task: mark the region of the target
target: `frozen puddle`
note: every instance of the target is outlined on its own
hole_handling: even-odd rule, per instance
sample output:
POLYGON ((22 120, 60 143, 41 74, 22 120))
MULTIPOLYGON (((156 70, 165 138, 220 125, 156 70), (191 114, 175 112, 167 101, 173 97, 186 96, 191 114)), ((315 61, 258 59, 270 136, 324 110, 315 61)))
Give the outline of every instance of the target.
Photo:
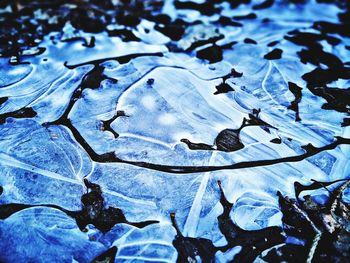
MULTIPOLYGON (((30 48, 24 40, 1 47, 0 68, 0 239, 0 262, 87 262, 102 260, 114 262, 290 262, 297 256, 301 262, 345 260, 349 256, 349 219, 350 95, 349 38, 348 27, 349 7, 318 3, 314 1, 268 1, 237 1, 237 6, 224 1, 206 2, 165 1, 159 5, 155 2, 125 5, 111 1, 111 6, 80 4, 92 12, 85 24, 79 20, 79 5, 62 5, 55 12, 50 5, 29 4, 26 17, 24 7, 4 6, 0 14, 5 22, 8 14, 14 11, 18 21, 31 21, 36 28, 32 34, 47 33, 30 48), (113 5, 120 5, 121 14, 117 14, 113 5), (49 22, 53 29, 44 30, 49 22)), ((9 29, 4 27, 3 39, 7 40, 9 29)))

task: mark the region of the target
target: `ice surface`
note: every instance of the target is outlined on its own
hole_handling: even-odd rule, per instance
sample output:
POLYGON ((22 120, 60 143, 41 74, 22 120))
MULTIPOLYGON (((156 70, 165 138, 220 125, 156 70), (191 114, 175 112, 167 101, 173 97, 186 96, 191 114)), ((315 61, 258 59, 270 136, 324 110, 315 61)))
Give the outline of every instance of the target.
MULTIPOLYGON (((350 129, 341 124, 350 112, 325 109, 326 98, 312 93, 302 75, 316 68, 310 63, 302 63, 296 54, 302 47, 283 38, 287 33, 297 28, 307 32, 316 32, 311 27, 314 21, 323 20, 337 22, 338 7, 309 1, 304 6, 277 0, 272 8, 259 11, 258 19, 242 21, 243 27, 217 24, 219 15, 205 16, 194 10, 178 10, 168 0, 162 11, 173 18, 181 17, 188 23, 200 19, 199 24, 189 24, 176 48, 170 45, 171 39, 156 29, 155 23, 145 18, 131 31, 141 40, 125 42, 118 36, 110 36, 105 32, 93 34, 79 31, 79 37, 95 37, 95 47, 85 47, 82 40, 62 41, 62 35, 68 38, 72 25, 66 24, 63 31, 49 33, 39 45, 47 49, 37 56, 23 56, 22 61, 29 64, 10 65, 9 58, 0 57, 0 98, 6 98, 0 105, 0 185, 3 191, 0 197, 0 204, 18 203, 34 205, 51 204, 75 211, 81 209, 81 197, 86 191, 83 182, 84 178, 101 186, 107 206, 120 208, 130 222, 158 220, 160 224, 153 224, 141 229, 125 224, 117 224, 104 235, 91 224, 83 233, 72 217, 53 207, 33 207, 20 211, 0 220, 0 251, 0 261, 9 262, 77 262, 89 262, 112 246, 118 246, 115 262, 175 262, 178 254, 172 243, 176 234, 170 220, 169 212, 176 212, 177 223, 184 236, 208 238, 217 246, 228 244, 219 228, 217 217, 223 212, 217 180, 221 181, 228 200, 234 204, 229 217, 243 230, 253 230, 282 225, 282 216, 276 193, 294 197, 294 181, 310 185, 311 179, 325 182, 349 177, 350 145, 326 147, 335 141, 337 136, 350 138, 350 129), (239 42, 223 50, 223 60, 214 63, 195 57, 203 46, 192 48, 194 42, 222 36, 216 45, 225 45, 233 41, 239 42), (217 136, 225 129, 239 131, 239 139, 244 147, 236 151, 219 151, 217 136), (301 87, 302 99, 298 104, 301 121, 296 121, 296 112, 289 108, 296 95, 289 89, 289 81, 301 87), (283 49, 282 59, 268 60, 263 56, 275 48, 283 49), (241 126, 244 119, 253 121, 252 114, 260 108, 257 118, 265 125, 241 126), (87 81, 87 77, 97 66, 101 67, 100 81, 87 81), (214 94, 224 81, 234 90, 224 93, 214 94), (194 150, 182 140, 207 145, 206 149, 194 150), (33 109, 35 116, 20 115, 23 109, 33 109), (259 45, 243 43, 246 38, 253 38, 259 45), (238 78, 230 75, 233 68, 244 76, 238 78), (322 150, 314 152, 304 147, 309 144, 322 150), (266 46, 272 41, 280 41, 273 47, 266 46), (124 61, 119 57, 134 56, 124 61)), ((349 37, 344 37, 336 47, 323 42, 324 50, 336 55, 345 62, 349 60, 349 37)), ((221 15, 230 17, 250 14, 252 5, 263 1, 253 1, 234 10, 226 3, 222 3, 221 15)), ((239 245, 225 252, 216 252, 217 262, 228 262, 239 252, 239 245)), ((330 87, 348 88, 349 80, 342 79, 329 83, 330 87)), ((315 199, 324 199, 326 194, 321 191, 313 193, 315 199)), ((343 199, 349 203, 349 190, 345 190, 343 199)))

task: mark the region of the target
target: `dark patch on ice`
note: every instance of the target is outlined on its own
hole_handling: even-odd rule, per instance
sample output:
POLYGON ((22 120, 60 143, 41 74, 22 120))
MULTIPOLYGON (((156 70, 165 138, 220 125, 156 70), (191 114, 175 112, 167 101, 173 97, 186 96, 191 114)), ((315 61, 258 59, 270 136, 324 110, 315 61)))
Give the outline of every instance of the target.
MULTIPOLYGON (((117 13, 116 19, 118 23, 124 25, 128 27, 135 27, 141 22, 140 17, 135 14, 127 14, 119 13, 118 15, 117 13)), ((139 6, 140 10, 142 10, 142 6, 139 6)), ((142 3, 135 3, 140 5, 142 3)), ((138 8, 136 5, 135 8, 138 8)))
POLYGON ((149 78, 147 81, 147 85, 153 85, 155 80, 153 78, 149 78))
POLYGON ((218 21, 219 24, 224 26, 228 26, 243 27, 243 24, 239 22, 233 20, 232 18, 224 16, 220 16, 219 20, 218 21))
POLYGON ((132 31, 125 28, 123 29, 119 29, 107 30, 109 36, 117 36, 121 38, 124 42, 135 41, 140 41, 140 39, 136 36, 135 35, 132 31))
POLYGON ((238 72, 233 68, 232 67, 231 72, 232 77, 237 78, 239 78, 243 76, 243 72, 238 72))
POLYGON ((13 118, 19 118, 17 119, 24 118, 32 118, 36 116, 38 114, 30 107, 26 107, 10 112, 0 114, 0 124, 3 124, 6 120, 6 119, 10 117, 13 118))
POLYGON ((108 79, 114 82, 118 81, 116 80, 108 77, 103 74, 104 68, 103 66, 97 65, 94 68, 85 75, 81 83, 81 89, 92 88, 90 89, 95 89, 100 87, 102 81, 108 79))
POLYGON ((197 3, 189 1, 179 1, 175 0, 174 4, 177 9, 190 9, 199 11, 202 15, 206 15, 209 16, 215 14, 218 10, 219 12, 218 8, 215 7, 215 5, 214 1, 206 1, 203 3, 197 3))
POLYGON ((85 38, 85 43, 83 43, 83 46, 90 48, 96 47, 95 46, 95 40, 96 40, 94 36, 93 36, 88 39, 85 38))
MULTIPOLYGON (((207 38, 207 39, 196 40, 191 43, 191 46, 185 51, 191 51, 197 48, 208 44, 212 44, 212 47, 216 48, 220 48, 220 46, 215 44, 216 42, 217 41, 224 38, 225 37, 221 34, 213 36, 207 38)), ((210 47, 209 47, 208 52, 211 52, 212 54, 213 50, 209 48, 212 48, 210 47)))
POLYGON ((250 13, 246 15, 233 16, 233 19, 238 20, 247 20, 256 19, 257 17, 258 16, 254 13, 250 13))
POLYGON ((264 59, 270 60, 274 60, 279 59, 282 57, 282 50, 278 48, 276 48, 274 49, 270 52, 264 55, 264 59))
POLYGON ((331 45, 337 45, 342 41, 338 38, 331 36, 321 34, 306 32, 301 32, 297 30, 295 30, 288 33, 290 34, 284 37, 284 38, 294 43, 294 44, 303 46, 312 47, 318 44, 319 41, 325 40, 331 45))
POLYGON ((175 41, 176 41, 180 40, 183 35, 185 31, 185 27, 183 25, 174 23, 175 24, 160 25, 156 25, 155 28, 157 30, 163 34, 167 36, 171 39, 175 41))
POLYGON ((323 21, 319 21, 321 22, 315 22, 313 26, 314 29, 318 30, 324 34, 338 34, 344 37, 350 37, 349 27, 349 23, 334 23, 323 21))
POLYGON ((278 41, 273 41, 267 44, 268 47, 272 47, 278 44, 280 42, 278 41))
POLYGON ((297 52, 300 58, 302 63, 306 63, 308 62, 314 65, 319 66, 322 64, 326 65, 329 68, 336 68, 341 67, 343 66, 343 62, 336 56, 335 55, 328 52, 323 51, 322 46, 318 45, 315 45, 311 47, 313 48, 307 49, 303 49, 299 52, 297 52))
POLYGON ((303 75, 302 78, 307 82, 307 86, 311 88, 322 87, 330 83, 339 79, 350 79, 350 67, 346 67, 342 66, 344 67, 334 68, 323 69, 321 68, 317 68, 303 75))
POLYGON ((275 138, 269 141, 276 144, 281 144, 282 142, 281 138, 275 138))
POLYGON ((68 16, 68 19, 75 28, 77 28, 81 29, 86 32, 94 33, 98 33, 103 31, 105 26, 103 22, 99 18, 103 13, 98 10, 96 10, 90 9, 88 13, 86 9, 79 7, 78 7, 71 10, 68 16))
POLYGON ((250 38, 245 38, 244 41, 244 43, 249 44, 256 44, 258 43, 254 40, 250 38))
POLYGON ((234 90, 229 84, 225 83, 222 83, 220 84, 215 87, 218 90, 214 92, 214 95, 222 94, 223 93, 227 93, 231 91, 235 91, 234 90))
POLYGON ((291 103, 289 107, 288 108, 296 112, 295 119, 295 121, 299 121, 301 120, 299 114, 299 104, 302 98, 302 88, 295 84, 296 83, 288 82, 288 85, 289 89, 293 94, 295 98, 291 103))
POLYGON ((223 58, 223 54, 222 49, 221 47, 214 44, 214 45, 211 46, 200 50, 196 53, 197 58, 201 59, 205 59, 209 61, 211 63, 213 63, 221 61, 223 58))

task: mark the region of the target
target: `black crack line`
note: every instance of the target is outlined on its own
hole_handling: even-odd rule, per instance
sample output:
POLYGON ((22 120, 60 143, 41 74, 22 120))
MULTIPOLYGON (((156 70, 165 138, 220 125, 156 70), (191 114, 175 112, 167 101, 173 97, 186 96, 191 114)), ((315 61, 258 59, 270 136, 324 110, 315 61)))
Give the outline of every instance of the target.
POLYGON ((344 144, 350 144, 350 138, 335 137, 335 141, 322 147, 304 146, 305 153, 298 155, 273 159, 239 162, 234 164, 219 166, 187 166, 165 165, 158 164, 139 161, 134 161, 124 160, 117 157, 114 152, 110 152, 102 154, 96 153, 70 121, 71 120, 67 120, 62 124, 65 126, 71 131, 76 140, 84 149, 89 155, 92 160, 99 163, 122 163, 164 172, 176 174, 183 174, 196 173, 209 172, 221 170, 232 170, 257 167, 262 167, 276 164, 292 162, 298 162, 322 152, 325 151, 334 149, 338 146, 344 144))
POLYGON ((131 59, 139 57, 148 56, 154 56, 163 57, 163 53, 162 52, 158 52, 156 53, 140 53, 132 54, 121 56, 105 58, 89 61, 78 64, 72 65, 68 65, 68 61, 64 62, 64 66, 68 68, 69 69, 73 69, 82 66, 91 64, 95 64, 94 65, 102 63, 109 60, 115 60, 122 64, 128 63, 131 59))

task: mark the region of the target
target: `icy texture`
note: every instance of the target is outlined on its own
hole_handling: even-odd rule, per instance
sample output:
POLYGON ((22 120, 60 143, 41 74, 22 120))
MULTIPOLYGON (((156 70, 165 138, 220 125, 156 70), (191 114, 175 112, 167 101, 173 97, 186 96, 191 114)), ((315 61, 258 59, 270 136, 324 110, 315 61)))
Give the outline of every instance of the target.
MULTIPOLYGON (((281 214, 275 192, 280 191, 283 195, 294 196, 293 182, 308 184, 311 179, 322 181, 349 178, 350 146, 342 145, 307 158, 285 162, 283 158, 303 155, 307 151, 301 147, 310 144, 318 148, 333 143, 335 136, 350 138, 350 128, 340 126, 347 113, 321 108, 326 100, 311 93, 301 76, 315 68, 311 63, 302 64, 295 53, 302 48, 283 38, 288 32, 297 28, 312 32, 309 28, 314 21, 324 20, 336 23, 339 9, 332 5, 317 4, 313 1, 301 6, 277 1, 273 8, 261 10, 256 20, 244 20, 242 27, 216 25, 218 15, 204 16, 197 11, 176 10, 168 0, 162 11, 174 18, 182 15, 186 22, 202 19, 201 27, 189 26, 178 45, 178 49, 187 49, 195 39, 225 35, 217 44, 221 46, 236 40, 236 45, 223 50, 223 60, 213 63, 195 57, 197 50, 172 52, 167 45, 171 40, 154 28, 155 23, 143 19, 132 31, 141 41, 124 42, 118 37, 110 37, 105 33, 95 34, 95 48, 85 47, 80 40, 69 42, 53 41, 60 33, 51 33, 39 44, 47 50, 40 55, 24 57, 23 61, 29 64, 10 65, 7 58, 0 58, 0 98, 9 97, 0 106, 0 114, 8 118, 0 125, 0 184, 3 188, 0 203, 53 204, 69 210, 79 210, 81 206, 80 198, 85 191, 82 179, 86 178, 102 187, 107 204, 122 209, 129 221, 157 220, 161 222, 141 229, 122 224, 116 225, 105 235, 90 224, 85 232, 80 231, 74 220, 57 209, 46 207, 28 208, 0 221, 0 261, 9 262, 76 262, 89 262, 113 245, 118 247, 115 262, 174 262, 178 254, 172 244, 176 232, 170 222, 169 212, 176 212, 176 219, 184 236, 209 238, 218 247, 227 243, 218 228, 217 217, 223 212, 216 180, 221 180, 227 197, 234 205, 230 215, 233 221, 243 229, 252 230, 281 225, 281 214), (254 109, 261 109, 258 118, 268 124, 244 127, 238 135, 244 148, 232 152, 218 151, 217 135, 224 129, 240 129, 244 117, 248 120, 254 109), (97 64, 103 66, 104 79, 96 87, 85 86, 80 97, 73 97, 84 78, 97 64), (289 107, 295 97, 288 87, 288 82, 293 82, 302 88, 302 98, 299 104, 300 121, 295 121, 296 112, 289 107), (236 78, 230 77, 225 82, 235 91, 213 94, 233 68, 244 76, 236 78), (253 163, 260 160, 282 160, 272 165, 259 164, 255 167, 225 169, 230 165, 238 163, 253 163), (191 150, 181 139, 212 146, 214 150, 191 150), (37 114, 30 118, 20 118, 10 113, 31 107, 37 114), (264 55, 276 48, 283 49, 281 60, 266 60, 264 55), (139 53, 148 53, 124 63, 115 58, 139 53), (113 152, 115 158, 106 163, 91 155, 99 156, 113 152), (259 45, 243 43, 244 38, 254 39, 259 45), (266 47, 271 41, 280 41, 275 47, 266 47), (113 118, 109 128, 104 124, 113 118), (270 141, 280 138, 281 144, 270 141), (116 117, 118 111, 124 114, 116 117)), ((336 55, 345 62, 350 58, 346 45, 350 45, 350 38, 342 38, 342 42, 336 46, 324 44, 325 50, 336 55)), ((231 17, 250 13, 252 4, 232 10, 226 2, 220 14, 231 17)), ((218 262, 227 262, 240 250, 236 247, 226 253, 218 252, 216 258, 218 262)), ((347 87, 350 82, 342 79, 331 83, 331 87, 347 87)), ((349 200, 348 190, 344 199, 349 200)))

